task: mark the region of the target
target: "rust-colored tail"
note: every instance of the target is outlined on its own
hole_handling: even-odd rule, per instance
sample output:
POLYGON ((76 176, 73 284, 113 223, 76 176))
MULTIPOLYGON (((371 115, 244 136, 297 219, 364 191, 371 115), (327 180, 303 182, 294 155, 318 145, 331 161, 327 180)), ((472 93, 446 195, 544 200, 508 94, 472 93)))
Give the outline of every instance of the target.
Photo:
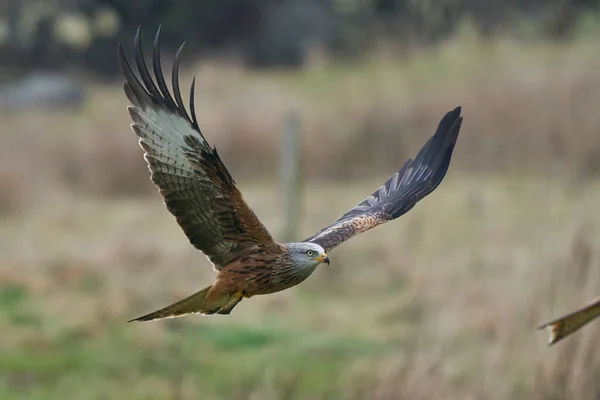
POLYGON ((214 299, 209 299, 207 296, 212 286, 210 286, 186 298, 152 313, 133 319, 127 322, 138 321, 148 321, 167 318, 172 318, 194 313, 198 313, 207 315, 214 314, 229 314, 234 307, 241 301, 243 293, 223 294, 214 299))
POLYGON ((600 297, 586 306, 552 321, 539 326, 538 329, 548 329, 549 333, 549 346, 557 342, 578 330, 594 319, 600 316, 600 297))

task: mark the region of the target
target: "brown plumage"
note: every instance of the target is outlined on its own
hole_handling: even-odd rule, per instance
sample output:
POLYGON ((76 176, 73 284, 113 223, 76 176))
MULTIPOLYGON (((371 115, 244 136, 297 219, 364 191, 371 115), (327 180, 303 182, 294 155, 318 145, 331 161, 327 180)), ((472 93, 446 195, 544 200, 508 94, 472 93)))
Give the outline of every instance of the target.
POLYGON ((191 86, 188 114, 182 101, 178 78, 179 63, 182 47, 177 52, 172 71, 173 96, 169 90, 162 72, 160 60, 159 30, 154 41, 152 65, 155 82, 144 61, 139 30, 134 40, 134 52, 135 62, 141 81, 137 78, 119 45, 118 59, 125 78, 124 90, 132 105, 128 107, 133 130, 137 135, 150 171, 152 182, 157 185, 167 207, 174 216, 191 243, 208 257, 218 274, 214 284, 177 303, 136 319, 142 321, 172 317, 191 313, 214 314, 228 314, 242 298, 277 292, 298 284, 304 280, 322 263, 329 263, 327 252, 359 233, 401 216, 439 185, 447 171, 462 121, 460 106, 447 113, 441 121, 436 132, 423 147, 414 160, 410 160, 381 187, 334 223, 302 242, 282 244, 276 242, 245 201, 215 148, 211 148, 199 128, 194 109, 194 80, 191 86))
POLYGON ((549 334, 549 345, 555 344, 562 339, 575 332, 596 318, 600 317, 600 297, 587 305, 575 311, 542 325, 537 328, 540 329, 547 329, 549 334))

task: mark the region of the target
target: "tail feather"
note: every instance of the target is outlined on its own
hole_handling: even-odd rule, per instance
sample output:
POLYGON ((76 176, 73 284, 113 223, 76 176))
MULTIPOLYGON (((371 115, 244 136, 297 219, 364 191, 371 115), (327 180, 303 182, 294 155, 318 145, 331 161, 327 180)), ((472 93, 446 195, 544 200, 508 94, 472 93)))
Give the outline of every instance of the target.
POLYGON ((544 324, 538 327, 538 329, 547 329, 549 333, 549 346, 557 342, 578 330, 596 318, 600 316, 600 297, 593 302, 584 307, 550 322, 544 324))
POLYGON ((212 286, 210 286, 192 295, 166 307, 140 317, 133 319, 127 322, 140 321, 148 321, 168 318, 172 318, 194 313, 198 313, 206 315, 217 314, 229 314, 234 307, 239 303, 243 297, 241 293, 225 294, 218 296, 216 300, 209 300, 207 296, 212 286))

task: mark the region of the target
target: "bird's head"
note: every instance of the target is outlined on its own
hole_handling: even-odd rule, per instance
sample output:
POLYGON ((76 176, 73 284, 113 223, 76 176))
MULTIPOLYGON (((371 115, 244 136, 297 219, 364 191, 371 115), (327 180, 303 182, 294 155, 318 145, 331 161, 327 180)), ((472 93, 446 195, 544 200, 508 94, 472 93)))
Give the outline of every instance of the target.
POLYGON ((288 243, 287 247, 290 259, 297 265, 301 267, 315 267, 321 263, 325 263, 329 265, 329 258, 322 247, 316 243, 304 242, 299 243, 288 243))

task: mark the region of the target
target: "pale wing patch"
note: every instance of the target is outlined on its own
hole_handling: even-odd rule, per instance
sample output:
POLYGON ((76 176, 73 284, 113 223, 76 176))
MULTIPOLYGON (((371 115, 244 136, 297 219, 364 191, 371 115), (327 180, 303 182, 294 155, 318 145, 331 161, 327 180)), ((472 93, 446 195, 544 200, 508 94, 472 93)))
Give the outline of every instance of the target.
POLYGON ((203 150, 210 151, 210 147, 204 138, 193 130, 188 121, 176 114, 168 113, 161 109, 156 109, 148 108, 143 112, 145 115, 144 121, 154 130, 161 133, 161 137, 166 140, 181 145, 185 145, 185 137, 192 136, 198 140, 203 150))
POLYGON ((150 156, 166 164, 176 168, 178 170, 169 170, 167 171, 181 176, 190 177, 194 175, 194 168, 185 154, 194 151, 185 141, 185 136, 192 136, 198 139, 197 143, 203 148, 210 150, 205 140, 194 132, 189 125, 189 123, 179 116, 166 113, 160 110, 156 111, 149 109, 142 111, 134 107, 129 107, 131 117, 134 122, 132 126, 142 142, 144 150, 148 151, 148 148, 155 150, 150 152, 150 156), (170 123, 166 123, 159 118, 163 118, 170 121, 170 123))

